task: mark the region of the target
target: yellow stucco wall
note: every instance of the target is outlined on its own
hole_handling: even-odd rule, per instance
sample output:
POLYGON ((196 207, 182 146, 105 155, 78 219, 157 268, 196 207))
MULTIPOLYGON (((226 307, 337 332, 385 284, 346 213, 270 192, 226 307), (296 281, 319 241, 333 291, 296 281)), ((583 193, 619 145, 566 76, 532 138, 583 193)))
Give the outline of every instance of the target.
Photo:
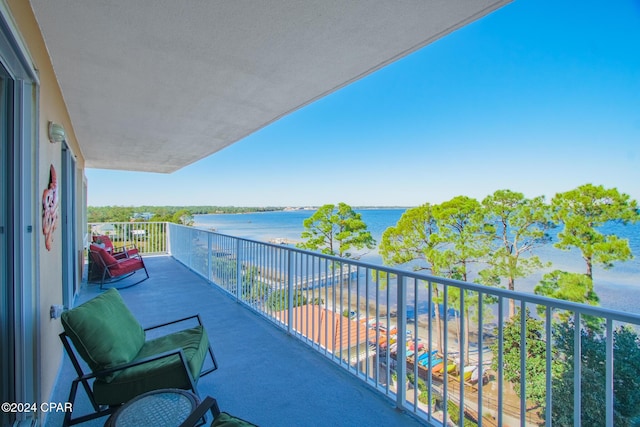
MULTIPOLYGON (((73 130, 72 124, 43 39, 29 2, 24 0, 6 0, 19 32, 39 74, 40 84, 39 88, 38 139, 36 146, 38 153, 38 174, 36 194, 39 198, 49 183, 49 170, 51 164, 60 174, 62 149, 60 143, 51 144, 48 139, 48 122, 52 121, 63 125, 66 131, 67 143, 76 157, 77 217, 81 220, 84 210, 85 197, 83 189, 84 160, 73 130)), ((62 246, 60 230, 60 218, 54 235, 51 250, 46 250, 42 228, 42 204, 38 199, 35 204, 36 218, 36 230, 38 241, 38 252, 36 274, 39 285, 39 299, 38 303, 40 333, 38 338, 41 355, 39 388, 41 402, 49 400, 58 372, 62 358, 62 348, 58 335, 61 331, 60 321, 50 319, 49 309, 52 304, 62 304, 62 246)), ((82 240, 83 232, 78 230, 78 247, 82 249, 82 240)), ((60 198, 69 196, 60 193, 60 198)))

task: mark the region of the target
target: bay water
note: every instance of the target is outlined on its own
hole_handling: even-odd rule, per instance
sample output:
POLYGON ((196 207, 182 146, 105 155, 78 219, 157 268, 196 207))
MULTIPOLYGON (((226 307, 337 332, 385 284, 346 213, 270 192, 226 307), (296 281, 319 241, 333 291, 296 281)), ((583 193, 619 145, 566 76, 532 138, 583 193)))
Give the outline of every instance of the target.
MULTIPOLYGON (((301 234, 304 230, 303 221, 313 215, 314 210, 290 210, 239 214, 211 214, 194 216, 195 227, 210 230, 223 234, 266 242, 278 239, 290 242, 301 242, 301 234)), ((615 263, 613 268, 605 269, 595 265, 593 273, 595 289, 600 298, 600 306, 608 308, 640 314, 640 224, 624 225, 612 223, 604 226, 601 231, 607 234, 614 234, 622 238, 628 239, 634 258, 629 261, 615 263)), ((555 248, 551 243, 533 251, 545 262, 552 262, 552 267, 516 281, 516 290, 531 293, 544 273, 556 269, 572 272, 586 272, 586 265, 578 250, 564 251, 555 248)), ((355 209, 362 217, 373 237, 380 244, 382 233, 389 227, 395 225, 406 209, 402 208, 381 208, 377 209, 355 209)), ((361 257, 362 261, 375 264, 382 264, 382 258, 375 248, 361 257)), ((561 226, 552 233, 554 242, 556 233, 562 230, 561 226)))

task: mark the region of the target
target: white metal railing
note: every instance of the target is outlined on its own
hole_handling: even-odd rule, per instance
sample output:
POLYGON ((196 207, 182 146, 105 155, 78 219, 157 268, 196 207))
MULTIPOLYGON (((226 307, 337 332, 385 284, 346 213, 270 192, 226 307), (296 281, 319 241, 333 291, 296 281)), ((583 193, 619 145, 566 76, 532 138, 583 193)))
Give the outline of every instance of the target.
MULTIPOLYGON (((601 308, 437 277, 261 242, 219 234, 195 228, 168 224, 168 252, 177 260, 234 296, 238 301, 290 333, 393 400, 399 408, 409 411, 433 425, 442 425, 442 420, 449 418, 462 426, 464 416, 482 426, 564 424, 553 418, 554 391, 568 392, 570 397, 563 407, 573 416, 572 425, 582 425, 582 392, 604 396, 600 425, 614 426, 615 392, 626 379, 615 369, 616 361, 626 359, 611 339, 619 326, 629 326, 638 331, 640 316, 601 308), (583 376, 593 346, 586 341, 585 328, 575 327, 562 337, 554 335, 558 325, 582 324, 584 320, 600 319, 605 336, 604 355, 594 364, 604 366, 595 389, 583 376), (527 399, 527 389, 536 387, 535 376, 520 375, 520 380, 507 380, 508 364, 514 365, 519 373, 531 371, 541 360, 543 365, 537 376, 542 378, 542 399, 537 406, 527 399), (530 332, 527 311, 541 327, 530 332), (508 308, 511 303, 518 308, 517 314, 510 318, 508 308), (563 361, 564 373, 562 379, 556 368, 558 361, 563 361), (559 344, 563 339, 571 344, 565 348, 559 344), (510 349, 518 347, 515 359, 510 349), (514 393, 514 386, 522 392, 514 393)), ((555 405, 559 405, 561 396, 556 395, 555 405)))
POLYGON ((167 222, 113 222, 111 223, 89 223, 86 246, 92 241, 94 235, 107 235, 111 239, 115 246, 136 246, 140 253, 147 254, 167 254, 167 239, 166 235, 167 227, 167 222))

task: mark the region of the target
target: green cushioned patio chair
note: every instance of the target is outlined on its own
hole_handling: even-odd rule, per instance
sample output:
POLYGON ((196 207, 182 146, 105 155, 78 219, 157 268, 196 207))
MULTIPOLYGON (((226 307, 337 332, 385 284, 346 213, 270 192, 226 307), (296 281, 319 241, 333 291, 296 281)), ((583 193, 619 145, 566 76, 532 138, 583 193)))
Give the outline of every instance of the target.
POLYGON ((162 388, 178 388, 190 390, 198 395, 196 386, 199 378, 217 369, 218 365, 199 315, 192 316, 144 329, 137 321, 127 307, 116 289, 110 289, 102 294, 62 314, 61 318, 64 331, 60 336, 64 347, 69 356, 78 376, 72 383, 68 401, 74 403, 79 383, 83 385, 95 412, 71 419, 72 412, 65 413, 64 425, 72 425, 110 414, 127 401, 145 392, 162 388), (158 338, 147 340, 146 332, 164 327, 172 328, 172 332, 158 338), (171 326, 182 322, 194 324, 194 326, 179 330, 171 326), (87 363, 91 373, 85 373, 75 352, 87 363), (207 353, 212 361, 205 365, 207 353))

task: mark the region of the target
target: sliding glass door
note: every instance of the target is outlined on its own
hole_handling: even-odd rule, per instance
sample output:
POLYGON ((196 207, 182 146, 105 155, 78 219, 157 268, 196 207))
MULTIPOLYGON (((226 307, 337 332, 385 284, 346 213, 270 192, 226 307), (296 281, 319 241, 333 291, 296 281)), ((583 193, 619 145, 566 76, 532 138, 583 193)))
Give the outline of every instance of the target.
MULTIPOLYGON (((2 402, 36 402, 39 395, 39 353, 38 344, 39 316, 37 310, 37 242, 35 229, 37 225, 36 208, 36 188, 37 178, 35 149, 37 114, 38 78, 23 48, 4 2, 0 2, 0 328, 1 396, 2 402)), ((36 414, 22 413, 9 413, 2 411, 0 415, 0 425, 10 425, 15 422, 28 422, 36 414)))
POLYGON ((76 221, 75 208, 76 204, 75 177, 75 170, 76 164, 75 159, 70 149, 65 142, 63 142, 60 177, 59 181, 61 198, 60 197, 61 211, 62 259, 62 274, 63 272, 62 283, 63 303, 68 309, 72 307, 74 297, 78 290, 78 254, 76 230, 76 221))
MULTIPOLYGON (((2 402, 12 401, 12 385, 14 381, 13 341, 12 337, 13 325, 13 290, 11 284, 12 270, 12 253, 9 249, 9 235, 12 228, 10 221, 8 194, 11 186, 11 177, 9 165, 10 130, 11 118, 12 81, 6 69, 0 63, 0 290, 1 294, 0 301, 0 331, 1 337, 0 342, 2 370, 1 383, 2 402)), ((9 421, 8 415, 3 411, 0 415, 0 425, 6 425, 9 421)))

